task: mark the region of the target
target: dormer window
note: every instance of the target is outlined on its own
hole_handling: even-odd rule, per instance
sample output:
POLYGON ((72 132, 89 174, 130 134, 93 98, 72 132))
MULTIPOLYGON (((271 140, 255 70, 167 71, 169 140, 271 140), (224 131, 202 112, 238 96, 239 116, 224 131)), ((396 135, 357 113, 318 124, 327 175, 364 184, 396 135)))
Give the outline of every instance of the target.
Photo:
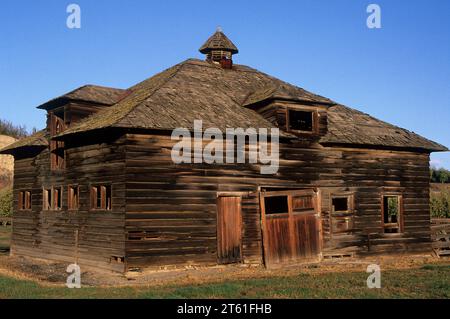
POLYGON ((313 133, 317 132, 317 111, 307 110, 287 109, 287 130, 302 133, 313 133))

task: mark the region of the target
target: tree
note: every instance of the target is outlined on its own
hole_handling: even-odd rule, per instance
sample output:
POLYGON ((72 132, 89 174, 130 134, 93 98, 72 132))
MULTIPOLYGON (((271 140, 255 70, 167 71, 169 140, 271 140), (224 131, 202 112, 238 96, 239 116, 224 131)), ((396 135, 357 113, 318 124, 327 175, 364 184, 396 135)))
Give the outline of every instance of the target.
POLYGON ((445 169, 441 168, 438 172, 439 172, 439 182, 442 183, 446 183, 450 181, 450 171, 449 171, 445 169))
POLYGON ((13 137, 19 139, 25 137, 29 135, 25 126, 17 126, 12 123, 12 122, 5 120, 0 119, 0 135, 5 135, 13 137))
POLYGON ((431 216, 434 218, 450 218, 450 188, 446 188, 448 189, 442 189, 441 191, 437 192, 431 192, 430 197, 430 204, 431 216))
POLYGON ((434 167, 433 166, 430 170, 430 174, 431 182, 436 183, 449 183, 450 181, 450 171, 443 168, 438 169, 434 167))
POLYGON ((13 208, 13 196, 12 187, 7 187, 0 190, 0 216, 7 217, 11 217, 13 208))

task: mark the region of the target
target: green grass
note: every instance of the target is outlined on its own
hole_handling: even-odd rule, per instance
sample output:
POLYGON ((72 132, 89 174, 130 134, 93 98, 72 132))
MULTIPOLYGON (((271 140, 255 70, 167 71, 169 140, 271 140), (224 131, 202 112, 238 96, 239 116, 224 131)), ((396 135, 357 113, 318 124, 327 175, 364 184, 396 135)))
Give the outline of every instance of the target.
MULTIPOLYGON (((173 298, 181 299, 198 298, 450 298, 450 265, 434 264, 429 264, 415 269, 394 270, 382 272, 382 289, 368 289, 366 285, 367 273, 363 272, 333 273, 318 274, 311 273, 292 276, 239 280, 218 283, 200 284, 184 286, 142 287, 144 286, 111 288, 84 287, 80 289, 69 289, 64 286, 47 287, 31 281, 22 280, 0 275, 0 299, 7 298, 33 299, 40 298, 173 298)), ((0 248, 9 247, 10 227, 0 227, 0 248)))
POLYGON ((96 288, 91 286, 79 289, 68 289, 63 286, 53 287, 44 287, 34 282, 0 276, 0 298, 158 298, 180 298, 184 299, 195 298, 450 298, 450 265, 426 265, 420 268, 382 272, 382 289, 368 289, 366 285, 367 273, 363 272, 314 274, 304 274, 293 276, 252 279, 209 284, 202 284, 186 286, 143 287, 96 288))

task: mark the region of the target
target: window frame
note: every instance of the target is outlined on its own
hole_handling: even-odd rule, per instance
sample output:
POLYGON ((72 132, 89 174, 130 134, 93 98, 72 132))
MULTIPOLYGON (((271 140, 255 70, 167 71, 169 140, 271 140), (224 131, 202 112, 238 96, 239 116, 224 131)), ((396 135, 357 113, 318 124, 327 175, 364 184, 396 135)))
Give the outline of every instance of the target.
POLYGON ((355 216, 355 195, 352 191, 351 193, 345 192, 336 192, 330 194, 329 203, 330 214, 329 215, 330 231, 332 237, 336 235, 348 233, 353 233, 355 230, 354 218, 355 216), (333 199, 337 198, 347 198, 347 211, 334 211, 333 199), (336 225, 346 224, 345 230, 343 230, 336 225))
POLYGON ((42 198, 42 210, 45 211, 52 211, 53 209, 53 187, 43 187, 42 198), (48 195, 50 195, 50 205, 47 204, 49 204, 49 200, 48 195))
POLYGON ((31 211, 32 209, 32 192, 28 190, 20 190, 18 196, 18 210, 21 211, 31 211))
MULTIPOLYGON (((50 161, 51 171, 63 171, 66 167, 66 156, 65 145, 63 141, 59 141, 51 140, 49 144, 50 156, 50 161), (58 153, 62 151, 62 156, 58 153)), ((64 107, 53 110, 53 111, 49 113, 50 120, 49 118, 50 133, 52 137, 63 132, 66 128, 65 117, 65 112, 64 107), (55 114, 61 114, 62 117, 57 115, 55 114), (58 130, 58 125, 60 126, 58 130)))
POLYGON ((403 194, 401 193, 383 193, 381 196, 381 218, 382 232, 384 235, 388 235, 403 234, 404 232, 404 209, 403 194), (398 205, 398 215, 396 224, 398 225, 398 231, 393 233, 386 232, 387 227, 386 226, 386 225, 390 225, 394 223, 390 223, 386 224, 384 220, 385 209, 384 206, 384 199, 390 197, 397 197, 398 205))
POLYGON ((315 107, 314 109, 310 108, 302 108, 288 107, 285 109, 286 123, 286 128, 287 132, 291 132, 293 133, 300 134, 313 135, 318 134, 319 130, 319 123, 318 119, 319 117, 319 113, 317 109, 315 107), (305 112, 311 113, 312 117, 312 130, 310 131, 291 129, 290 124, 290 111, 305 112))
POLYGON ((63 189, 65 189, 61 186, 57 186, 59 187, 52 187, 53 197, 53 204, 52 211, 59 211, 63 210, 63 189), (60 202, 61 200, 59 207, 58 204, 58 200, 57 191, 61 192, 60 193, 59 196, 60 202))
POLYGON ((43 187, 42 198, 42 211, 49 212, 62 211, 64 208, 64 199, 63 201, 64 193, 64 187, 62 186, 53 186, 49 187, 43 187), (61 202, 59 208, 57 203, 58 199, 58 196, 56 196, 56 191, 60 191, 60 198, 61 202), (49 202, 48 198, 48 194, 50 194, 50 206, 48 206, 49 202))
POLYGON ((317 196, 317 192, 310 189, 296 189, 292 190, 280 190, 260 191, 259 195, 260 199, 260 205, 261 211, 262 216, 267 217, 272 217, 276 218, 279 217, 303 215, 309 215, 314 214, 319 216, 319 200, 317 196), (288 212, 284 213, 267 214, 266 212, 265 197, 287 197, 288 205, 288 212), (299 198, 303 198, 304 197, 311 197, 311 208, 295 208, 295 204, 294 201, 299 198))
POLYGON ((104 183, 106 184, 92 184, 91 183, 89 193, 90 191, 90 211, 94 211, 99 212, 99 211, 108 212, 112 211, 113 203, 113 189, 112 184, 108 183, 104 183), (108 209, 107 196, 108 192, 107 188, 111 189, 110 190, 110 200, 109 207, 108 209), (99 208, 97 204, 98 202, 98 189, 100 189, 100 206, 99 208))
POLYGON ((291 199, 289 194, 268 194, 270 195, 265 195, 263 198, 264 203, 265 215, 272 216, 282 216, 289 215, 291 209, 290 206, 291 199), (266 199, 271 198, 276 198, 276 197, 280 198, 281 197, 285 197, 286 201, 286 206, 287 210, 286 212, 270 213, 267 212, 267 206, 266 199))
POLYGON ((67 188, 67 197, 68 201, 67 208, 68 206, 68 211, 78 211, 80 208, 80 186, 76 184, 72 184, 74 185, 68 185, 67 188), (75 188, 77 192, 76 203, 75 207, 72 205, 74 200, 73 195, 74 197, 72 190, 75 190, 75 188))
POLYGON ((330 195, 330 208, 332 213, 341 214, 353 214, 354 212, 354 194, 352 193, 334 193, 330 195), (347 200, 347 208, 349 208, 345 211, 337 211, 333 210, 333 199, 339 199, 341 198, 346 198, 347 200))

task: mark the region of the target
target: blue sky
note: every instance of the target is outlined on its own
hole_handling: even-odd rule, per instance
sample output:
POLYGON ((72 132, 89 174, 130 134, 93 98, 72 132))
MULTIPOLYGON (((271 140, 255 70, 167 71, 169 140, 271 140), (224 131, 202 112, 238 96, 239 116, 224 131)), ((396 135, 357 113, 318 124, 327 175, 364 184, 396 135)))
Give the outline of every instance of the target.
MULTIPOLYGON (((45 114, 34 106, 85 84, 95 84, 122 88, 126 88, 162 70, 188 58, 203 58, 197 50, 219 25, 240 49, 240 53, 235 59, 236 63, 248 65, 314 92, 420 134, 450 147, 450 0, 412 1, 308 0, 274 1, 224 1, 74 0, 70 1, 54 0, 2 0, 0 6, 0 117, 28 127, 42 128, 45 124, 45 114), (66 28, 66 8, 71 3, 79 4, 82 11, 82 28, 77 31, 66 28), (382 29, 368 29, 366 8, 371 3, 379 4, 382 10, 382 29)), ((432 164, 450 168, 450 153, 439 153, 432 156, 432 164)))

